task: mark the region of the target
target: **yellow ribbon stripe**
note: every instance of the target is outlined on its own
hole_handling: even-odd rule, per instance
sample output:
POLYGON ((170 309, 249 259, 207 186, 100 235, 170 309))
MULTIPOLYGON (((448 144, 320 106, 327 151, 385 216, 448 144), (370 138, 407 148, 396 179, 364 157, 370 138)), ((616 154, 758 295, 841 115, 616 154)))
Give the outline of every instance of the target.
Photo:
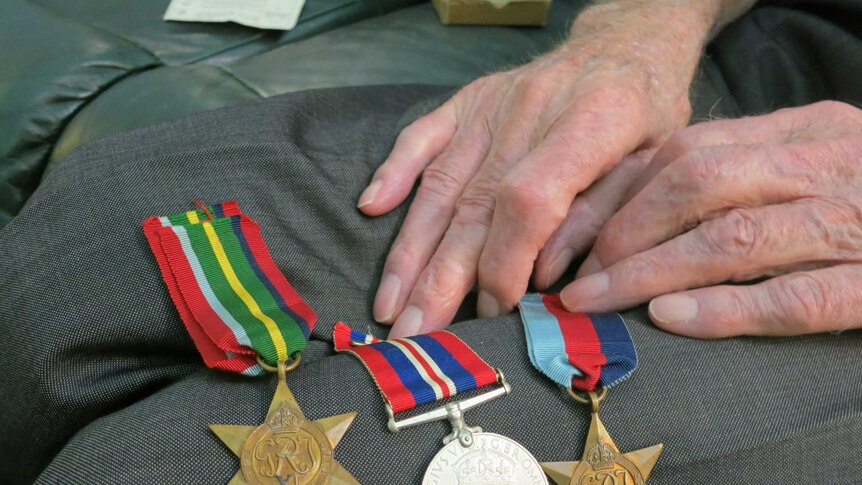
POLYGON ((193 224, 197 224, 199 223, 199 219, 196 211, 192 210, 194 211, 188 211, 187 210, 186 215, 189 221, 189 223, 193 224))
MULTIPOLYGON (((244 287, 238 279, 234 270, 229 261, 222 245, 210 223, 205 220, 202 225, 215 253, 218 262, 232 289, 240 298, 255 317, 262 322, 268 331, 272 339, 277 355, 278 361, 287 360, 288 357, 286 348, 286 344, 275 322, 268 316, 263 313, 253 298, 244 287)), ((189 215, 190 223, 193 217, 189 215)), ((193 219, 197 219, 196 213, 193 219)))

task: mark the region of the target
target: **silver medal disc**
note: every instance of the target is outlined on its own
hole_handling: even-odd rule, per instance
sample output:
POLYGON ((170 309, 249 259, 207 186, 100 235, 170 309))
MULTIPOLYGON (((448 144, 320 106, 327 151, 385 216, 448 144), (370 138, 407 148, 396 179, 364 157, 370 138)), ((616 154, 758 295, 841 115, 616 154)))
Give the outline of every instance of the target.
POLYGON ((487 484, 548 485, 545 474, 537 461, 523 446, 508 438, 494 433, 479 432, 472 434, 473 440, 472 445, 465 447, 457 439, 448 443, 435 455, 427 469, 423 479, 423 485, 466 485, 487 484))

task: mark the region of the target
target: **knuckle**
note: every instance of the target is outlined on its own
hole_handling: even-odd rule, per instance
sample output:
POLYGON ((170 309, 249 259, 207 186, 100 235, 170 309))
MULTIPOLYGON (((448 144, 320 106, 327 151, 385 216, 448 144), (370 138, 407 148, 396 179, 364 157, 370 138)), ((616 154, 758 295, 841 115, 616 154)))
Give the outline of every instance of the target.
POLYGON ((514 282, 511 265, 511 259, 507 254, 496 251, 483 251, 478 264, 477 273, 481 288, 490 291, 494 294, 500 296, 505 295, 509 293, 508 287, 514 282))
POLYGON ((553 90, 555 86, 552 79, 545 75, 539 74, 535 74, 524 78, 519 83, 519 94, 522 100, 527 103, 542 102, 553 90))
POLYGON ((422 298, 435 302, 435 306, 440 306, 441 302, 444 306, 460 297, 462 290, 475 279, 475 275, 470 273, 461 264, 450 258, 435 258, 436 260, 431 263, 420 276, 416 290, 422 298))
POLYGON ((410 141, 425 135, 434 125, 434 120, 431 115, 426 115, 417 119, 405 127, 399 134, 399 140, 410 141))
POLYGON ((803 130, 818 122, 815 120, 825 120, 834 126, 838 126, 842 125, 857 128, 862 127, 862 110, 848 103, 832 100, 824 100, 810 105, 799 108, 788 108, 779 111, 788 111, 790 116, 798 117, 797 126, 797 130, 803 130))
POLYGON ((764 305, 758 299, 752 298, 742 287, 730 286, 725 290, 719 293, 716 299, 720 301, 720 306, 709 312, 709 328, 707 338, 718 338, 739 335, 755 335, 761 333, 758 329, 752 327, 752 316, 762 313, 764 305))
POLYGON ((496 203, 493 192, 488 190, 477 188, 473 188, 464 192, 459 199, 456 205, 455 215, 453 219, 453 223, 458 224, 473 224, 477 223, 486 226, 490 226, 492 216, 496 203))
POLYGON ((512 161, 516 159, 521 152, 520 148, 517 143, 502 141, 491 148, 486 156, 483 169, 488 170, 489 177, 497 179, 502 178, 502 172, 512 165, 512 161))
MULTIPOLYGON (((565 164, 559 168, 559 176, 573 179, 582 177, 582 173, 586 171, 592 171, 601 161, 596 157, 592 157, 587 154, 591 151, 587 141, 582 134, 576 131, 566 130, 555 134, 552 142, 555 156, 558 156, 560 160, 565 160, 565 164)), ((598 126, 603 122, 598 121, 591 125, 598 130, 598 126)))
POLYGON ((728 298, 724 301, 724 305, 721 312, 716 313, 717 320, 716 324, 724 328, 729 328, 739 324, 739 322, 744 322, 750 319, 750 310, 749 308, 752 303, 749 299, 743 298, 745 293, 734 289, 728 293, 728 298))
MULTIPOLYGON (((835 209, 836 214, 835 221, 827 226, 825 221, 819 217, 811 217, 811 220, 819 224, 819 228, 822 234, 826 235, 835 226, 842 225, 851 229, 852 239, 858 242, 862 237, 862 206, 858 200, 849 200, 845 198, 826 197, 822 199, 824 204, 831 204, 835 209)), ((859 244, 853 245, 856 250, 860 249, 859 244)))
POLYGON ((639 108, 643 111, 646 107, 647 101, 647 96, 645 90, 635 85, 614 84, 608 83, 594 88, 591 94, 591 98, 597 106, 620 108, 639 108))
POLYGON ((677 123, 671 123, 671 127, 677 128, 684 127, 690 119, 693 112, 693 108, 690 100, 686 97, 681 97, 672 105, 673 115, 672 117, 677 123))
POLYGON ((499 79, 499 75, 497 74, 486 76, 475 79, 464 86, 454 95, 452 99, 457 105, 459 101, 461 101, 479 96, 484 91, 495 85, 499 79))
POLYGON ((751 254, 757 250, 762 241, 762 230, 761 225, 748 209, 737 208, 730 211, 720 219, 704 224, 703 237, 707 250, 718 253, 735 260, 750 258, 751 254))
POLYGON ((387 260, 387 267, 396 269, 403 268, 410 268, 414 267, 421 261, 420 254, 415 246, 416 245, 407 244, 399 241, 394 244, 389 253, 387 260))
POLYGON ((607 264, 616 261, 625 255, 627 238, 625 232, 624 226, 615 219, 612 218, 601 230, 598 235, 593 250, 596 255, 603 264, 607 264))
POLYGON ((445 168, 435 164, 432 164, 423 172, 421 182, 417 192, 417 198, 427 198, 437 200, 445 200, 457 197, 461 190, 461 182, 458 177, 445 168))
POLYGON ((817 109, 821 110, 826 114, 839 117, 851 117, 858 118, 860 114, 860 110, 849 104, 834 100, 826 100, 815 103, 814 105, 817 109))
POLYGON ((489 77, 482 77, 473 80, 461 88, 455 96, 469 96, 474 95, 489 83, 490 79, 489 77))
MULTIPOLYGON (((544 211, 561 212, 553 207, 552 198, 548 190, 544 187, 538 186, 535 182, 519 178, 506 178, 500 186, 497 194, 502 207, 516 216, 526 217, 539 210, 544 211)), ((557 214, 559 222, 563 220, 565 213, 557 214)))
POLYGON ((851 258, 859 252, 862 235, 862 208, 840 196, 826 196, 801 203, 794 203, 802 217, 806 232, 819 241, 823 243, 822 250, 817 253, 817 259, 826 259, 847 257, 851 258))
POLYGON ((667 273, 667 261, 659 255, 647 253, 639 253, 619 263, 624 265, 624 271, 617 271, 614 277, 615 287, 626 289, 637 289, 643 287, 644 283, 655 279, 656 275, 667 273))
POLYGON ((818 331, 817 327, 828 310, 828 289, 824 281, 809 274, 802 273, 785 279, 778 286, 778 290, 774 297, 781 317, 790 324, 794 325, 795 330, 805 333, 812 333, 818 331))
POLYGON ((650 109, 651 105, 650 101, 650 97, 648 93, 648 88, 636 86, 624 86, 615 91, 615 97, 619 102, 621 107, 626 107, 635 108, 640 113, 647 113, 650 109))

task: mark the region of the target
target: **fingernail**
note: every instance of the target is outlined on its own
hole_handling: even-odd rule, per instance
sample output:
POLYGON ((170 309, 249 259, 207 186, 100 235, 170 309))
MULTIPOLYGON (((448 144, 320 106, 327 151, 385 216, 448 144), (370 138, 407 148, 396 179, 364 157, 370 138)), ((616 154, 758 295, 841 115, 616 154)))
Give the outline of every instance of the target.
POLYGON ((377 194, 382 186, 382 180, 376 180, 371 183, 363 192, 360 197, 357 206, 359 209, 373 202, 377 194))
POLYGON ((500 306, 496 299, 490 294, 484 290, 480 290, 477 300, 477 313, 480 318, 493 318, 500 315, 500 306))
POLYGON ((586 259, 582 263, 577 274, 578 277, 583 277, 594 274, 600 272, 603 268, 595 253, 590 253, 586 259))
POLYGON ((567 308, 579 308, 604 294, 609 289, 609 275, 605 272, 601 272, 578 279, 563 289, 560 296, 564 304, 567 308))
POLYGON ((386 273, 382 278, 375 300, 374 309, 374 317, 377 322, 381 323, 390 321, 393 315, 401 287, 401 281, 399 277, 393 273, 386 273))
POLYGON ((548 272, 548 278, 546 283, 546 287, 549 287, 561 277, 570 264, 574 256, 574 251, 570 248, 564 248, 553 261, 550 266, 548 272))
POLYGON ((422 325, 424 316, 423 312, 417 307, 412 305, 405 308, 393 326, 388 338, 399 338, 411 336, 418 334, 422 325))
POLYGON ((671 294, 658 297, 652 300, 649 305, 648 310, 650 315, 655 322, 663 324, 673 324, 685 322, 691 320, 696 317, 699 308, 697 300, 688 296, 676 294, 671 294))

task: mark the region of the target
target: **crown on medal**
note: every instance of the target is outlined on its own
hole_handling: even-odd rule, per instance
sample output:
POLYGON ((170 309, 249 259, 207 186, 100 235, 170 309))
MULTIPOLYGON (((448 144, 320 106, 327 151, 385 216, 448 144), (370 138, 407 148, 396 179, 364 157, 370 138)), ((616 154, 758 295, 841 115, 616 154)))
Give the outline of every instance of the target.
POLYGON ((616 452, 608 445, 604 443, 598 443, 589 450, 587 460, 594 470, 610 469, 614 467, 615 465, 616 452))
POLYGON ((457 479, 459 485, 516 485, 515 476, 515 465, 505 457, 496 453, 483 451, 478 453, 470 453, 460 459, 454 466, 457 479))
POLYGON ((276 411, 271 414, 267 420, 267 424, 272 430, 274 434, 282 431, 287 432, 296 432, 301 427, 301 419, 295 414, 291 410, 287 403, 283 403, 276 411))

